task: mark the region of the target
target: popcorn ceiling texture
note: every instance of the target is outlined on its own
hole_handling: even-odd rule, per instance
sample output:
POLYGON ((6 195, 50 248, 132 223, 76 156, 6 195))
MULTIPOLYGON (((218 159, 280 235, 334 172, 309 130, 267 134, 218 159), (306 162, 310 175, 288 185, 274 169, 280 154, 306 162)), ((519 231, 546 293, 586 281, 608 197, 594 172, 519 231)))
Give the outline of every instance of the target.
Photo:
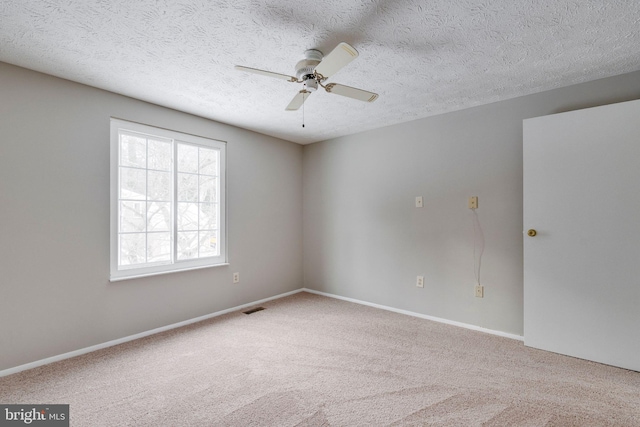
POLYGON ((139 0, 3 0, 0 4, 0 61, 10 63, 300 143, 308 143, 438 114, 628 72, 640 70, 640 2, 631 0, 592 1, 504 0, 326 0, 322 1, 300 0, 139 0), (239 72, 232 68, 237 64, 291 75, 306 49, 317 48, 326 54, 341 41, 349 42, 361 55, 329 80, 379 93, 380 98, 371 105, 318 90, 305 104, 305 128, 301 128, 303 111, 287 112, 285 107, 301 87, 290 82, 239 72))

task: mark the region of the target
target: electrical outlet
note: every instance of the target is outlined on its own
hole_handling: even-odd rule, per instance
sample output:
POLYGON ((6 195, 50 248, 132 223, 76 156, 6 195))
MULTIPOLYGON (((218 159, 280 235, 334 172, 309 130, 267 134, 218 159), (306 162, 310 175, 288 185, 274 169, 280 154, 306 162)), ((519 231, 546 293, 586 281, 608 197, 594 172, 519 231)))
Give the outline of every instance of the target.
POLYGON ((417 276, 416 286, 422 288, 424 287, 424 276, 417 276))
POLYGON ((476 196, 470 196, 468 200, 468 208, 471 209, 477 209, 478 207, 478 197, 476 196))
POLYGON ((422 208, 423 206, 423 197, 421 196, 416 196, 415 199, 415 207, 418 208, 422 208))
POLYGON ((475 297, 479 298, 483 298, 484 294, 484 287, 481 285, 476 285, 475 288, 475 297))
POLYGON ((233 282, 234 284, 239 283, 240 279, 239 272, 235 272, 237 273, 233 273, 233 282))

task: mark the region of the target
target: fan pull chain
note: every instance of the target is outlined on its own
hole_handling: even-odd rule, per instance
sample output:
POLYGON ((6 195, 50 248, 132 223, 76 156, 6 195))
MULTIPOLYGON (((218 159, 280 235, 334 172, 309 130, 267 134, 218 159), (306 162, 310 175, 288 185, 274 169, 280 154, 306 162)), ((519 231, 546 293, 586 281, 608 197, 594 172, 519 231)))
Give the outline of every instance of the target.
POLYGON ((306 93, 303 92, 303 105, 302 103, 303 115, 302 126, 304 129, 305 125, 304 123, 305 117, 305 109, 304 105, 305 97, 306 93))

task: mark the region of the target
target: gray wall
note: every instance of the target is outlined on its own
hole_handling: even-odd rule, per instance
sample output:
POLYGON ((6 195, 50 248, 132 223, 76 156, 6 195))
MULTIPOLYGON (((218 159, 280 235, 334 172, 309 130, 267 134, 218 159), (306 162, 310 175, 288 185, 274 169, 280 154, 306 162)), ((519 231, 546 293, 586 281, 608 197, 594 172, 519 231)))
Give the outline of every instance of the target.
POLYGON ((306 287, 317 290, 519 335, 523 333, 522 171, 522 119, 593 106, 640 98, 640 72, 636 72, 424 119, 306 146, 303 155, 304 274, 306 287), (485 298, 474 298, 473 217, 467 206, 467 197, 473 195, 480 197, 478 213, 486 243, 480 280, 485 287, 485 298), (414 196, 423 196, 425 207, 419 210, 414 207, 414 196), (416 275, 425 275, 425 289, 415 287, 416 275))
POLYGON ((300 288, 302 283, 302 147, 294 144, 20 68, 0 62, 0 370, 134 334, 300 288), (119 282, 109 283, 109 116, 227 141, 229 267, 219 267, 119 282), (232 272, 241 274, 241 284, 232 285, 232 272))

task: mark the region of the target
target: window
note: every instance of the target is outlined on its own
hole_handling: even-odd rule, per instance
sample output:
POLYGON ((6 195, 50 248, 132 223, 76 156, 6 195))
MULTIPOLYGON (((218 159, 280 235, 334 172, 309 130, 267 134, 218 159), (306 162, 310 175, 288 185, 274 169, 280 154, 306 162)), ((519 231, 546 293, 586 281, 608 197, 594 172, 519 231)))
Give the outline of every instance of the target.
POLYGON ((214 140, 115 119, 111 119, 111 280, 115 280, 218 265, 226 263, 225 216, 225 143, 214 140))

